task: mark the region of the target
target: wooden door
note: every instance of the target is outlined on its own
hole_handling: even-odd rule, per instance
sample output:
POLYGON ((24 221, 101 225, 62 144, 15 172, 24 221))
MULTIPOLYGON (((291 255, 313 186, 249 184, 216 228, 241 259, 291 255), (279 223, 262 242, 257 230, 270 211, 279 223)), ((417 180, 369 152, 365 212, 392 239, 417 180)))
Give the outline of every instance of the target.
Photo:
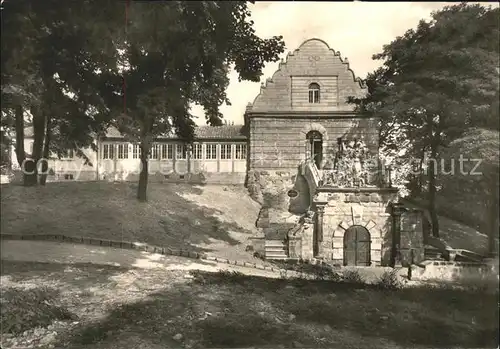
POLYGON ((353 226, 346 230, 344 237, 344 266, 370 266, 370 235, 367 229, 361 226, 353 226))
POLYGON ((312 144, 312 156, 316 165, 318 169, 321 169, 322 155, 322 141, 320 140, 314 140, 312 144))

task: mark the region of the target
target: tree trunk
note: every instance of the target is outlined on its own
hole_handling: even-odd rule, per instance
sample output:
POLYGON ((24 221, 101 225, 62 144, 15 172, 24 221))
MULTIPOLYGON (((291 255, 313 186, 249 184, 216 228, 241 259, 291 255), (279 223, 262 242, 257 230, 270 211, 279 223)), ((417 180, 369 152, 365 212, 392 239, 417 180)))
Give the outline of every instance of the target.
POLYGON ((423 164, 425 156, 425 148, 423 148, 421 153, 418 170, 417 188, 417 193, 419 196, 422 192, 423 182, 423 164))
POLYGON ((434 141, 431 147, 431 159, 432 164, 428 169, 429 184, 428 201, 428 208, 431 219, 432 229, 432 235, 435 237, 439 237, 439 222, 436 207, 436 178, 437 156, 437 145, 434 141))
POLYGON ((38 184, 38 161, 41 159, 43 150, 43 144, 45 133, 45 117, 39 110, 35 110, 32 107, 31 113, 33 117, 33 130, 34 136, 33 147, 33 151, 31 155, 31 161, 26 161, 25 171, 24 176, 24 184, 27 186, 33 186, 38 184))
POLYGON ((148 174, 148 151, 147 146, 145 141, 142 141, 140 145, 141 151, 140 157, 141 165, 138 188, 137 196, 138 200, 143 202, 147 201, 147 196, 148 174))
POLYGON ((22 169, 24 165, 23 163, 26 159, 24 145, 24 116, 23 107, 19 104, 15 109, 15 124, 16 142, 16 146, 15 151, 19 167, 22 169))
POLYGON ((19 166, 23 175, 23 186, 31 186, 36 185, 36 167, 32 157, 27 159, 25 150, 24 145, 25 136, 24 135, 24 111, 22 105, 17 105, 15 111, 15 119, 16 141, 16 155, 19 166))
POLYGON ((490 184, 488 187, 489 191, 488 198, 487 202, 488 206, 486 209, 487 213, 488 227, 488 255, 492 257, 496 256, 498 253, 496 245, 496 239, 499 238, 499 233, 500 225, 498 212, 499 206, 498 177, 498 171, 495 176, 489 180, 490 184))
POLYGON ((490 203, 489 212, 489 221, 488 244, 488 254, 491 256, 497 256, 496 240, 498 236, 499 232, 499 227, 498 204, 498 200, 493 200, 495 201, 490 203))
POLYGON ((41 185, 45 185, 46 183, 49 168, 48 163, 50 152, 49 150, 51 133, 50 132, 50 117, 47 117, 45 133, 45 139, 43 147, 43 156, 42 154, 43 160, 41 166, 40 186, 41 185))

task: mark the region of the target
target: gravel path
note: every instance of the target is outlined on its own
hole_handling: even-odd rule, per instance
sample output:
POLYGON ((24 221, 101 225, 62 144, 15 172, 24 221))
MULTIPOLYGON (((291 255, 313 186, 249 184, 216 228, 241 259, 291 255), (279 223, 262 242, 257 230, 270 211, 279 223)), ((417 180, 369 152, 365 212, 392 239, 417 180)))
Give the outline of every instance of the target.
POLYGON ((231 265, 204 260, 199 260, 175 256, 170 256, 139 251, 97 246, 92 246, 77 244, 40 241, 33 241, 3 240, 1 244, 1 259, 12 261, 26 261, 48 263, 73 264, 78 263, 91 263, 99 265, 110 265, 128 268, 174 270, 199 270, 215 272, 221 270, 237 271, 249 275, 279 278, 279 272, 275 272, 231 265))

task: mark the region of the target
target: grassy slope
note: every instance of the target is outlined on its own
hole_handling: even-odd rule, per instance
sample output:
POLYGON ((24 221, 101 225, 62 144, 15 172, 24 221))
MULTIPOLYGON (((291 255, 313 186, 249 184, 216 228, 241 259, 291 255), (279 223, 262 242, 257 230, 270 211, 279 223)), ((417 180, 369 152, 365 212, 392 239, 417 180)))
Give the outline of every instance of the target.
POLYGON ((78 317, 79 325, 62 327, 56 340, 56 347, 87 349, 109 349, 113 348, 134 349, 238 347, 274 348, 285 347, 348 348, 364 349, 381 348, 396 349, 434 347, 493 347, 498 329, 497 294, 449 289, 412 288, 389 292, 363 286, 329 282, 276 280, 219 273, 213 274, 198 272, 194 280, 186 279, 182 272, 156 270, 140 271, 84 265, 67 266, 55 264, 38 265, 7 263, 2 268, 2 288, 52 287, 60 290, 59 302, 78 317), (182 334, 182 339, 174 340, 175 334, 182 334))
MULTIPOLYGON (((251 199, 243 187, 210 185, 204 186, 195 186, 176 184, 149 184, 149 203, 139 203, 135 198, 136 191, 135 184, 125 183, 91 182, 69 182, 65 183, 48 183, 47 187, 27 188, 14 184, 2 185, 1 206, 1 232, 13 234, 20 233, 60 234, 142 242, 176 248, 187 248, 198 251, 205 251, 225 258, 254 261, 250 254, 244 251, 247 238, 256 233, 255 223, 260 207, 251 199)), ((442 236, 452 247, 468 249, 483 254, 487 248, 487 237, 475 229, 442 216, 440 219, 442 236)), ((455 205, 462 205, 463 215, 467 214, 471 204, 456 200, 448 200, 455 205)))
MULTIPOLYGON (((449 224, 450 219, 444 219, 440 228, 442 236, 452 247, 468 249, 480 253, 486 253, 487 249, 488 217, 489 211, 486 202, 487 194, 493 192, 498 193, 499 149, 499 132, 485 129, 472 129, 461 138, 454 141, 441 152, 442 159, 438 168, 439 173, 443 172, 438 181, 440 188, 437 194, 436 203, 438 213, 454 220, 454 224, 449 224), (460 155, 465 160, 461 169, 460 162, 460 155)), ((427 202, 424 194, 416 200, 422 203, 427 202)))
POLYGON ((1 210, 1 233, 60 234, 141 242, 177 248, 189 248, 193 250, 210 252, 216 255, 232 259, 252 258, 249 254, 244 252, 247 238, 256 232, 255 223, 260 206, 249 198, 244 188, 227 186, 195 186, 175 184, 149 184, 149 202, 139 203, 135 198, 135 184, 98 182, 72 183, 49 183, 46 187, 26 188, 16 185, 2 185, 1 210))

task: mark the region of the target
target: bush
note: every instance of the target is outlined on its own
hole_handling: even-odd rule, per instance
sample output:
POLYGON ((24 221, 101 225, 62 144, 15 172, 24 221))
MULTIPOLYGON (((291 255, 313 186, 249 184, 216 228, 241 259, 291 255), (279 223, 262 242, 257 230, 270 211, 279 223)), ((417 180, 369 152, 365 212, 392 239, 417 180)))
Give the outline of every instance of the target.
POLYGON ((20 334, 27 330, 37 327, 46 327, 56 320, 73 320, 77 317, 66 308, 57 304, 59 291, 48 288, 40 288, 25 290, 12 288, 2 290, 1 301, 0 327, 4 333, 20 334))
POLYGON ((274 262, 274 264, 281 268, 280 274, 282 278, 287 278, 287 271, 293 271, 299 274, 296 278, 301 279, 309 279, 322 280, 337 281, 341 281, 341 275, 335 271, 328 265, 319 265, 308 263, 305 261, 285 261, 281 262, 274 262))
POLYGON ((395 290, 400 289, 404 286, 398 274, 399 269, 393 269, 389 271, 385 271, 379 278, 376 283, 377 286, 382 289, 389 290, 395 290))
POLYGON ((238 271, 220 270, 217 272, 206 274, 208 273, 198 270, 189 271, 191 276, 192 274, 195 283, 205 285, 212 284, 216 284, 221 282, 241 284, 248 280, 248 276, 238 271))
POLYGON ((360 275, 358 270, 354 269, 347 269, 343 271, 342 276, 342 280, 349 283, 353 283, 360 284, 364 283, 364 278, 360 275))

